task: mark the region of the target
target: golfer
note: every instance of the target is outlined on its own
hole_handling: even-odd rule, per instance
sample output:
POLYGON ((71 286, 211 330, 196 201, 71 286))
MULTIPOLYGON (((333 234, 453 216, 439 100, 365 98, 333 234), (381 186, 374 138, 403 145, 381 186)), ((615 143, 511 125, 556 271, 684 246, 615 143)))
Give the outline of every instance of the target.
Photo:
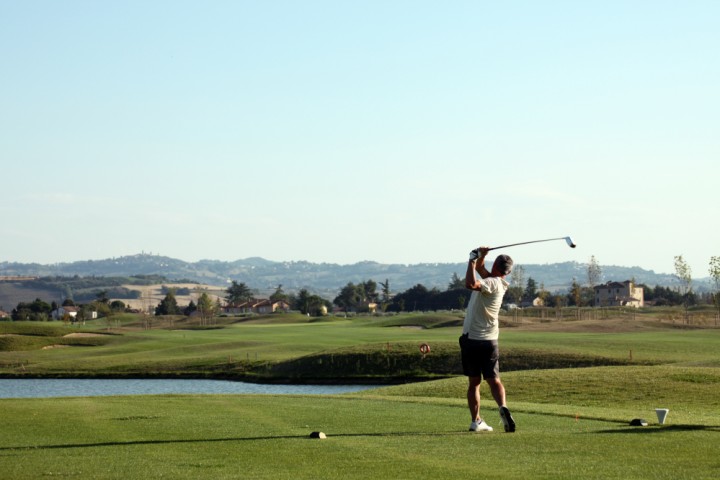
POLYGON ((516 425, 506 404, 505 389, 500 379, 498 339, 499 333, 499 321, 498 317, 503 297, 509 286, 505 278, 510 272, 514 263, 508 255, 500 255, 495 259, 492 269, 489 273, 484 264, 489 248, 481 247, 470 252, 470 259, 467 267, 465 284, 468 289, 472 290, 464 321, 462 335, 459 339, 463 371, 469 380, 467 399, 471 417, 470 431, 490 431, 494 430, 480 417, 480 387, 483 377, 487 383, 498 408, 506 432, 515 432, 516 425))

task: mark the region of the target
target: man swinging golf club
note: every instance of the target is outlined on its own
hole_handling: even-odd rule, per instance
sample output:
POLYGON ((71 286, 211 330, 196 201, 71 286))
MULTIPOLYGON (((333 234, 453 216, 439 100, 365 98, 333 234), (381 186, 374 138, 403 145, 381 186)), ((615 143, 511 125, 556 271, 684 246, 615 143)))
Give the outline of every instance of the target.
POLYGON ((463 325, 463 333, 459 340, 463 370, 469 381, 467 393, 467 401, 471 416, 470 431, 490 431, 494 430, 480 417, 480 385, 484 377, 499 408, 499 412, 506 432, 515 432, 515 422, 506 404, 505 389, 500 379, 498 339, 499 333, 499 321, 498 317, 503 297, 509 286, 504 277, 511 272, 513 261, 508 255, 499 255, 495 260, 490 272, 485 268, 484 261, 490 248, 482 247, 471 251, 465 279, 466 287, 472 290, 463 325))

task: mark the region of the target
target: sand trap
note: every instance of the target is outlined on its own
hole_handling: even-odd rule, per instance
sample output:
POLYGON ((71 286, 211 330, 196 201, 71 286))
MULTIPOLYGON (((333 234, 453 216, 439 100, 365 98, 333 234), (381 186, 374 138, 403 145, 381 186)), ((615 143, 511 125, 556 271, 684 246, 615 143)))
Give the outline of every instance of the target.
POLYGON ((60 348, 64 348, 71 347, 68 345, 48 345, 50 346, 46 346, 42 347, 42 350, 53 349, 60 348))
POLYGON ((72 333, 64 335, 64 337, 79 337, 77 338, 84 337, 96 337, 105 336, 104 334, 92 333, 72 333))

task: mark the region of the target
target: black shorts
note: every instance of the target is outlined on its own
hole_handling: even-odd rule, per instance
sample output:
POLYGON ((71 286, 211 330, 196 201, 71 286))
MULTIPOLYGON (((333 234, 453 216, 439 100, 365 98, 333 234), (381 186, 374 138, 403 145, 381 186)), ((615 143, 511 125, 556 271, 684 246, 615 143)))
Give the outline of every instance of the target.
POLYGON ((499 349, 497 340, 477 340, 469 339, 467 333, 459 338, 463 371, 464 375, 471 377, 495 378, 499 377, 499 349))

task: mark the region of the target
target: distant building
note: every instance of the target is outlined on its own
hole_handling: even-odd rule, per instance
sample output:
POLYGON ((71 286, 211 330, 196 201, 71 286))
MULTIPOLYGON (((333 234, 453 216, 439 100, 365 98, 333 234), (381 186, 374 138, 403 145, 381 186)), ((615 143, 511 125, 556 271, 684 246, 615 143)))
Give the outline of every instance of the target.
MULTIPOLYGON (((61 306, 51 312, 51 316, 53 320, 62 320, 67 314, 72 322, 76 321, 81 308, 74 306, 61 306)), ((97 311, 86 312, 86 320, 97 319, 98 315, 97 311), (89 318, 87 317, 89 314, 89 318)))
POLYGON ((623 282, 609 282, 605 284, 594 287, 595 299, 595 306, 623 306, 639 308, 644 306, 644 289, 641 287, 636 287, 633 282, 628 280, 623 282))
POLYGON ((515 306, 507 308, 517 308, 542 307, 546 306, 544 300, 540 297, 536 297, 531 300, 533 301, 527 300, 522 300, 519 305, 511 304, 515 306))
POLYGON ((51 314, 53 320, 61 320, 66 314, 74 319, 78 316, 79 308, 74 306, 62 306, 52 311, 51 314))
POLYGON ((290 309, 290 305, 286 302, 282 301, 273 302, 268 299, 252 299, 247 302, 237 305, 227 305, 222 307, 223 314, 243 314, 252 313, 261 314, 274 313, 278 311, 286 312, 290 309))
POLYGON ((0 319, 10 318, 10 314, 2 310, 0 310, 0 319))

